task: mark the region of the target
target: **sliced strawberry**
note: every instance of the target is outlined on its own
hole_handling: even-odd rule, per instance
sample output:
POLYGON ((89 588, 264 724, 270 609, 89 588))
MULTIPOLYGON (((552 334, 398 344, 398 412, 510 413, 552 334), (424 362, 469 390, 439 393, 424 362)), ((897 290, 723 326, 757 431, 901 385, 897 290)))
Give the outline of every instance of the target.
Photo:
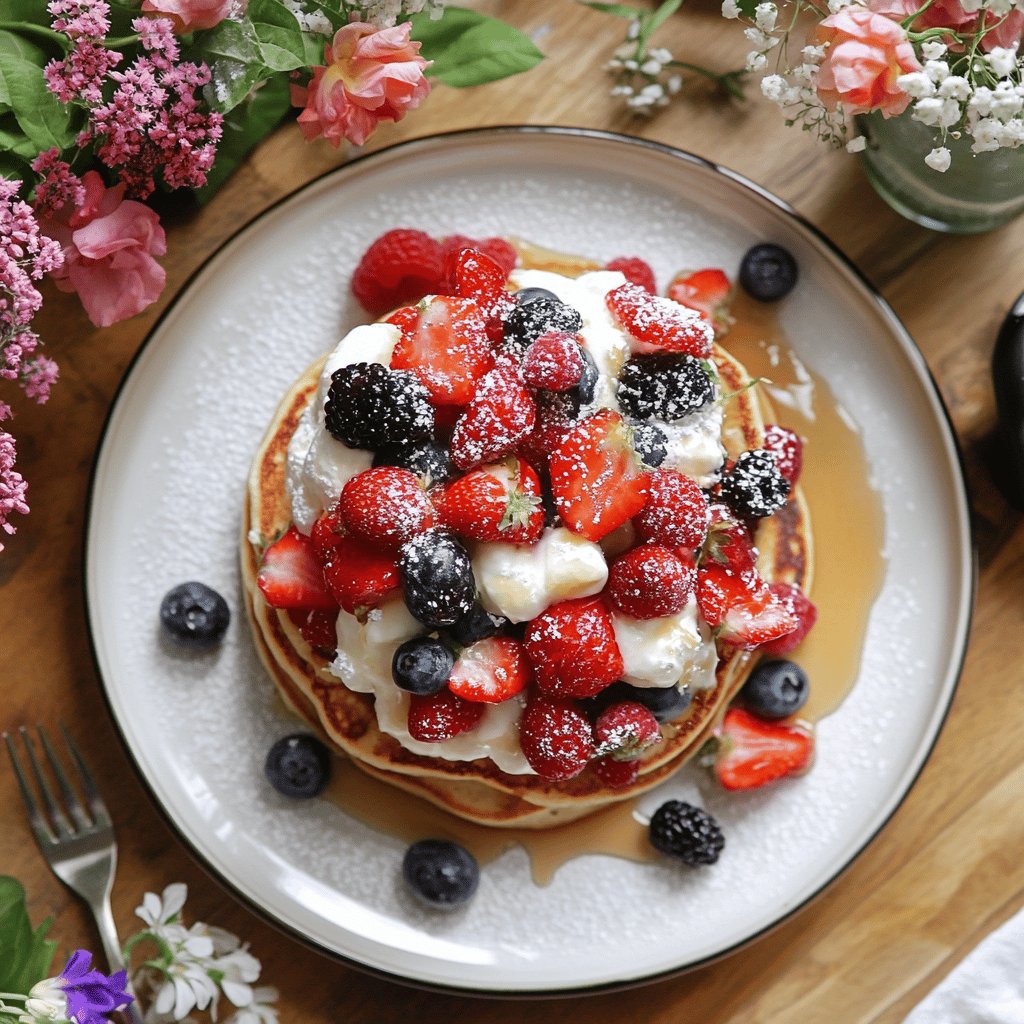
POLYGON ((333 549, 344 544, 344 539, 346 532, 339 501, 320 515, 311 532, 311 539, 314 549, 321 564, 328 560, 333 549))
POLYGON ((289 609, 288 616, 297 627, 300 634, 312 648, 325 652, 335 651, 337 644, 336 626, 338 613, 337 607, 330 609, 289 609))
POLYGON ((593 731, 598 752, 603 755, 609 755, 617 760, 630 761, 638 759, 651 747, 659 743, 662 739, 659 724, 651 710, 635 701, 620 701, 605 709, 597 718, 593 731))
POLYGON ((767 654, 778 655, 790 653, 800 644, 817 621, 818 613, 817 608, 798 585, 785 583, 771 583, 769 588, 782 602, 785 607, 796 617, 798 625, 793 631, 761 645, 760 650, 767 654))
POLYGON ((714 503, 709 506, 710 525, 701 553, 701 564, 716 563, 739 574, 756 568, 757 553, 748 529, 736 519, 730 509, 723 503, 714 503))
POLYGON ((797 483, 802 467, 803 440, 795 432, 777 424, 765 426, 763 447, 773 455, 783 476, 792 487, 797 483))
POLYGON ((433 525, 433 509, 416 475, 409 470, 393 466, 378 466, 354 475, 344 486, 339 503, 341 517, 348 532, 376 544, 396 548, 433 525))
POLYGON ((493 237, 482 239, 475 239, 462 235, 451 235, 442 239, 440 244, 442 253, 445 257, 464 248, 473 248, 486 255, 500 267, 506 278, 516 266, 518 258, 515 248, 503 238, 493 237))
POLYGON ((639 776, 640 760, 617 760, 611 756, 605 756, 594 759, 592 769, 596 777, 607 787, 613 789, 623 789, 633 784, 639 776))
POLYGON ((792 632, 799 624, 796 616, 754 570, 736 573, 716 563, 709 563, 697 570, 697 599, 701 614, 722 641, 743 649, 751 649, 792 632))
POLYGON ((534 388, 557 392, 567 391, 580 383, 584 368, 584 359, 580 345, 575 336, 561 331, 549 331, 537 338, 528 348, 522 362, 522 372, 525 383, 534 388))
POLYGON ((452 693, 470 702, 499 703, 523 691, 533 677, 532 668, 521 643, 513 638, 493 636, 478 641, 463 649, 456 662, 448 681, 448 686, 452 693))
POLYGON ((446 688, 434 694, 425 696, 414 694, 410 696, 407 725, 410 736, 414 739, 423 742, 443 742, 472 729, 478 725, 484 714, 485 708, 482 703, 466 701, 446 688))
POLYGON ((530 622, 523 637, 526 650, 535 672, 538 686, 542 692, 559 697, 588 697, 596 694, 620 677, 623 671, 622 656, 616 641, 612 620, 602 600, 598 596, 564 601, 551 606, 530 622))
POLYGON ((403 310, 397 324, 402 332, 392 356, 390 368, 409 370, 415 374, 427 390, 434 405, 464 405, 472 399, 479 379, 494 365, 493 345, 487 334, 485 313, 474 299, 444 296, 436 296, 419 311, 415 321, 403 310))
POLYGON ((552 491, 558 512, 568 528, 592 541, 600 540, 638 513, 647 500, 650 475, 631 444, 629 428, 617 412, 605 408, 578 424, 551 455, 549 465, 552 491))
POLYGON ((269 605, 276 608, 330 609, 337 607, 337 602, 326 585, 313 541, 292 525, 285 534, 265 551, 257 576, 258 587, 269 605))
POLYGON ((519 444, 516 450, 530 465, 542 470, 547 468, 551 454, 558 448, 576 423, 572 401, 566 394, 540 391, 535 395, 536 413, 536 421, 533 429, 519 444))
POLYGON ((544 529, 544 511, 541 505, 541 486, 538 476, 531 467, 519 459, 510 457, 503 461, 472 470, 437 492, 434 499, 442 523, 464 537, 487 542, 532 543, 539 539, 544 529))
POLYGON ((734 707, 727 712, 719 731, 719 748, 714 770, 719 781, 727 790, 739 790, 756 788, 776 780, 803 771, 809 764, 814 750, 814 738, 809 729, 801 725, 785 725, 760 719, 744 709, 734 707))
POLYGON ((722 269, 710 268, 692 272, 682 271, 674 277, 667 290, 668 297, 683 306, 697 311, 713 328, 716 335, 723 333, 731 322, 729 309, 734 287, 722 269))
POLYGON ((370 244, 353 274, 351 287, 357 298, 370 313, 379 316, 398 306, 417 301, 424 296, 442 290, 443 268, 441 248, 436 241, 422 231, 401 228, 390 230, 370 244))
POLYGON ((645 545, 631 549, 617 558, 610 567, 607 594, 612 604, 626 614, 639 619, 652 619, 677 613, 683 609, 694 589, 696 574, 692 562, 686 563, 673 549, 657 545, 645 545))
POLYGON ((323 576, 335 600, 345 611, 355 614, 376 607, 400 586, 401 581, 395 553, 371 545, 361 538, 344 536, 332 550, 323 567, 323 576))
POLYGON ((529 701, 520 721, 520 744, 529 765, 542 778, 552 781, 564 781, 579 775, 585 768, 594 754, 594 746, 590 724, 586 716, 574 701, 553 699, 538 693, 529 701))
POLYGON ((617 321, 634 341, 634 350, 642 353, 660 351, 683 352, 699 358, 708 358, 712 352, 713 330, 696 312, 680 306, 669 299, 653 295, 636 284, 627 283, 610 292, 606 297, 606 304, 617 321))
POLYGON ((634 526, 641 541, 672 547, 681 547, 692 551, 702 544, 707 533, 710 518, 707 499, 697 483, 691 478, 671 469, 658 469, 651 472, 647 502, 634 518, 634 526))
POLYGON ((492 370, 483 377, 472 400, 456 424, 449 448, 452 463, 464 470, 482 463, 494 461, 513 452, 517 446, 533 429, 536 419, 536 407, 530 390, 524 385, 517 368, 509 366, 500 366, 492 370))
POLYGON ((622 273, 628 281, 641 287, 646 291, 653 294, 657 291, 656 279, 653 271, 649 264, 639 257, 619 257, 607 263, 605 269, 622 273))

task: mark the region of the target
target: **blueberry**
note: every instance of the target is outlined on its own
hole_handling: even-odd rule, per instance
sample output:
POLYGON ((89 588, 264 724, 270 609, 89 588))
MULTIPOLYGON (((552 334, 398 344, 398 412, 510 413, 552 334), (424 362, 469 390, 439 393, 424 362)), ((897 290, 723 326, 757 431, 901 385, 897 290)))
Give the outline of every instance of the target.
POLYGON ((572 403, 571 408, 574 416, 578 413, 581 406, 591 403, 594 399, 596 387, 599 377, 599 370, 593 356, 582 344, 580 350, 583 357, 583 368, 580 382, 566 393, 572 403))
POLYGON ((644 463, 652 469, 661 466, 667 456, 667 447, 668 437, 662 429, 653 423, 642 423, 633 426, 633 447, 644 463))
POLYGON ((479 602, 475 602, 472 608, 447 630, 448 634, 458 645, 467 646, 478 641, 495 635, 501 627, 507 620, 499 616, 494 616, 487 612, 479 602))
POLYGON ((691 867, 715 864, 725 844, 724 836, 716 820, 707 811, 683 801, 670 800, 660 806, 653 815, 650 824, 650 841, 656 849, 680 860, 691 867))
POLYGON ((172 588, 164 597, 160 606, 160 619, 163 626, 174 639, 184 644, 196 647, 207 646, 216 642, 224 635, 230 620, 230 611, 224 598, 210 587, 200 582, 190 581, 172 588))
POLYGON ((547 289, 536 287, 529 287, 520 290, 514 293, 513 297, 519 305, 525 305, 540 299, 544 299, 560 301, 556 294, 547 289))
POLYGON ((322 792, 330 777, 330 754, 322 742, 310 734, 292 734, 276 741, 269 750, 265 762, 264 769, 267 779, 276 790, 286 796, 298 799, 312 798, 322 792))
POLYGON ((774 456, 766 450, 755 449, 742 453, 731 468, 724 473, 719 486, 722 499, 736 512, 746 518, 763 518, 771 515, 784 505, 790 490, 790 484, 782 474, 774 456))
POLYGON ((613 704, 628 701, 639 703, 648 708, 659 722, 672 721, 684 713, 692 702, 692 694, 687 686, 651 687, 637 687, 623 681, 619 681, 606 688, 593 698, 588 699, 585 703, 588 707, 588 713, 595 719, 600 713, 613 704))
POLYGON ((539 297, 525 304, 517 305, 508 313, 503 326, 505 344, 521 356, 532 342, 548 331, 555 330, 571 334, 577 334, 582 326, 582 318, 576 310, 555 298, 539 297))
POLYGON ((453 842, 433 839, 416 842, 406 851, 402 866, 403 877, 415 896, 429 907, 442 910, 453 909, 467 902, 477 890, 480 874, 476 859, 463 847, 453 842))
POLYGON ((805 705, 809 695, 809 682, 806 674, 800 666, 789 660, 779 659, 761 662, 753 671, 741 691, 741 700, 752 712, 761 717, 771 719, 781 719, 796 713, 805 705))
POLYGON ((373 458, 373 466, 395 466, 407 469, 416 474, 427 488, 448 481, 458 474, 445 449, 429 441, 406 445, 390 446, 380 449, 373 458))
POLYGON ((700 361, 686 354, 659 354, 635 357, 625 363, 620 372, 617 398, 621 409, 630 418, 641 420, 656 418, 669 422, 678 421, 710 402, 714 396, 714 385, 700 361))
POLYGON ((413 538, 402 547, 398 565, 404 587, 405 600, 410 613, 421 623, 432 630, 452 626, 473 607, 476 587, 470 557, 460 542, 441 528, 433 528, 413 538))
POLYGON ((454 666, 455 658, 451 650, 439 639, 419 637, 405 642, 396 649, 392 661, 392 676, 397 686, 411 693, 422 695, 430 695, 439 692, 446 684, 454 666))
POLYGON ((741 284, 750 296, 762 302, 776 301, 786 295, 795 287, 798 277, 798 266, 792 254, 782 247, 773 243, 764 243, 752 247, 743 257, 740 265, 739 278, 741 284))

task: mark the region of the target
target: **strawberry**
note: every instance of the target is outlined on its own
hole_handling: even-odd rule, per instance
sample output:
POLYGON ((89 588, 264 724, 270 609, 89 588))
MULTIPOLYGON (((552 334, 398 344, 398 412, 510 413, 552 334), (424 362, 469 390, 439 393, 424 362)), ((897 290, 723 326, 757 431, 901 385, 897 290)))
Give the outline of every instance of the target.
POLYGON ((599 596, 565 601, 552 605, 529 623, 524 636, 526 651, 536 673, 537 685, 542 692, 557 697, 588 697, 596 694, 620 677, 623 671, 622 656, 617 644, 612 620, 599 596))
POLYGON ((540 336, 528 348, 522 362, 523 379, 530 387, 557 392, 567 391, 580 383, 584 368, 584 359, 579 343, 574 336, 564 332, 553 330, 540 336))
POLYGON ((660 727, 653 713, 645 706, 633 701, 623 701, 611 705, 602 712, 595 721, 593 733, 598 753, 611 756, 615 760, 632 761, 640 758, 644 752, 661 741, 660 727))
POLYGON ((389 319, 401 329, 401 335, 395 347, 390 364, 391 369, 411 370, 426 388, 434 405, 464 405, 472 399, 479 379, 494 365, 493 345, 488 337, 486 327, 487 317, 478 302, 470 298, 438 296, 417 311, 415 318, 404 309, 389 319))
POLYGON ((480 305, 488 321, 500 319, 510 311, 515 305, 510 293, 506 290, 507 273, 491 258, 477 249, 470 247, 450 252, 445 258, 445 275, 455 295, 475 299, 480 305))
POLYGON ((613 756, 598 757, 593 763, 593 771, 596 777, 606 786, 611 789, 623 789, 633 784, 638 779, 640 764, 640 760, 616 760, 613 756))
POLYGON ((323 566, 323 576, 335 600, 346 611, 355 615, 377 606, 400 586, 401 581, 394 553, 368 544, 365 540, 351 536, 343 536, 331 551, 323 566))
POLYGON ((814 746, 813 734, 803 725, 785 725, 758 718, 745 709, 734 707, 727 712, 719 731, 719 747, 714 769, 716 776, 723 787, 729 790, 739 790, 756 788, 783 777, 803 771, 810 763, 814 746))
POLYGON ((544 529, 544 511, 541 505, 541 484, 535 471, 523 461, 510 457, 503 461, 473 470, 444 487, 434 498, 441 522, 463 537, 487 542, 532 543, 539 539, 544 529))
POLYGON ((650 476, 631 444, 631 432, 621 415, 611 410, 603 409, 576 425, 552 454, 549 461, 552 493, 559 513, 568 528, 592 541, 600 540, 637 514, 647 501, 650 476))
POLYGON ((657 290, 656 280, 653 270, 647 262, 638 257, 617 257, 608 263, 604 269, 621 272, 628 281, 642 288, 653 295, 657 290))
POLYGON ((257 584, 267 603, 274 608, 332 609, 337 607, 337 602, 326 585, 313 541, 292 525, 281 538, 265 550, 257 577, 257 584))
POLYGON ((626 283, 606 295, 606 304, 616 320, 634 341, 634 350, 640 352, 670 351, 687 353, 699 358, 708 358, 712 351, 713 331, 696 312, 680 306, 669 299, 650 294, 638 285, 626 283))
POLYGON ((697 599, 702 616, 724 642, 743 649, 751 649, 792 632, 798 625, 797 618, 754 570, 736 573, 716 563, 708 563, 697 571, 697 599))
POLYGON ((483 716, 485 709, 483 704, 466 701, 446 688, 432 695, 411 695, 408 710, 407 729, 412 739, 424 742, 443 742, 477 726, 483 716))
POLYGON ((563 781, 573 778, 584 770, 594 754, 594 744, 590 724, 586 716, 574 701, 553 699, 537 693, 528 703, 520 721, 520 744, 529 765, 542 778, 552 781, 563 781))
POLYGON ((499 703, 521 692, 533 678, 533 672, 521 643, 510 637, 491 636, 478 641, 463 649, 456 662, 448 681, 449 690, 466 701, 488 703, 499 703))
POLYGON ((682 271, 674 277, 667 290, 668 297, 683 306, 697 311, 713 328, 716 335, 724 333, 731 322, 729 307, 733 291, 733 285, 723 270, 710 268, 691 272, 682 271))
POLYGON ((391 466, 380 466, 363 471, 350 478, 343 488, 339 503, 341 519, 350 534, 376 544, 396 548, 433 525, 433 509, 416 475, 407 469, 391 466))
POLYGON ((483 377, 471 402, 455 425, 449 449, 452 462, 459 468, 464 470, 481 463, 493 461, 514 451, 516 447, 533 429, 536 419, 536 408, 533 397, 524 384, 517 369, 508 365, 493 369, 483 377))
POLYGON ((697 483, 691 478, 671 469, 657 469, 650 474, 648 501, 632 521, 638 537, 644 542, 693 550, 702 544, 707 533, 709 522, 708 502, 697 483))
POLYGON ((288 614, 290 619, 298 628, 300 634, 312 648, 325 652, 333 652, 337 646, 336 626, 338 611, 336 607, 331 609, 289 609, 288 614))
POLYGON ((398 306, 417 301, 425 295, 441 291, 443 270, 441 247, 429 236, 419 230, 399 228, 387 232, 372 243, 365 252, 353 275, 351 286, 353 292, 362 305, 373 315, 379 316, 398 306))
POLYGON ((719 564, 735 572, 740 573, 755 569, 757 556, 751 536, 746 526, 737 520, 729 508, 723 503, 715 502, 708 507, 710 524, 701 554, 701 562, 719 564))
POLYGON ((345 526, 342 516, 340 500, 322 513, 315 523, 311 532, 311 539, 314 549, 321 564, 329 559, 331 551, 345 543, 345 526))
POLYGON ((518 256, 514 247, 505 239, 494 237, 483 239, 473 239, 463 235, 452 235, 441 239, 440 247, 444 257, 465 248, 475 249, 487 256, 499 266, 506 278, 515 267, 518 261, 518 256))
POLYGON ((571 398, 564 394, 539 390, 535 396, 536 412, 536 420, 533 430, 517 445, 517 452, 531 465, 541 469, 547 468, 551 454, 564 440, 576 422, 571 398))
POLYGON ((802 467, 803 440, 796 433, 777 424, 772 424, 765 427, 763 448, 771 453, 775 458, 780 471, 791 487, 797 483, 802 467))
POLYGON ((696 572, 692 564, 685 563, 674 550, 658 545, 646 545, 634 548, 617 558, 610 568, 607 591, 610 602, 622 612, 639 619, 651 619, 676 613, 682 610, 694 589, 696 572))
POLYGON ((793 631, 761 645, 760 650, 767 654, 778 655, 790 653, 798 646, 817 621, 818 612, 816 607, 798 585, 785 583, 771 583, 768 588, 782 601, 785 608, 795 616, 798 624, 793 631))

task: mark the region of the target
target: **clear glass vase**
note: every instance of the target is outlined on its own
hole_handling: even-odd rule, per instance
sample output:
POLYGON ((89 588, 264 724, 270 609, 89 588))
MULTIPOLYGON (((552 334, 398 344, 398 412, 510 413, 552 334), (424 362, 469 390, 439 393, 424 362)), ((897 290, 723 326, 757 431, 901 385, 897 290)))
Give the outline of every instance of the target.
POLYGON ((924 158, 936 145, 936 131, 912 119, 908 113, 887 120, 877 113, 857 117, 857 126, 868 142, 862 156, 867 174, 874 188, 889 205, 908 219, 934 230, 960 234, 980 233, 999 227, 1024 211, 1024 147, 976 154, 971 151, 972 140, 965 134, 959 139, 948 138, 944 144, 951 152, 951 165, 946 172, 935 171, 924 163, 924 158))

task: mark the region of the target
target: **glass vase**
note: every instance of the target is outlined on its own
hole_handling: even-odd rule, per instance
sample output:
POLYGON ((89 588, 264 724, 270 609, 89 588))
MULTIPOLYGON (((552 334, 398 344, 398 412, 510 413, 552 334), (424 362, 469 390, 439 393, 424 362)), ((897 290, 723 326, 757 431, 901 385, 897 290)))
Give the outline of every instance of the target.
POLYGON ((951 165, 945 172, 934 171, 923 159, 936 145, 936 130, 912 119, 909 112, 886 120, 878 112, 857 117, 857 126, 866 139, 866 147, 862 154, 866 172, 874 188, 889 205, 905 217, 932 230, 961 234, 981 233, 999 227, 1024 211, 1024 147, 975 154, 971 151, 972 139, 965 134, 959 139, 949 137, 944 144, 951 152, 951 165))

